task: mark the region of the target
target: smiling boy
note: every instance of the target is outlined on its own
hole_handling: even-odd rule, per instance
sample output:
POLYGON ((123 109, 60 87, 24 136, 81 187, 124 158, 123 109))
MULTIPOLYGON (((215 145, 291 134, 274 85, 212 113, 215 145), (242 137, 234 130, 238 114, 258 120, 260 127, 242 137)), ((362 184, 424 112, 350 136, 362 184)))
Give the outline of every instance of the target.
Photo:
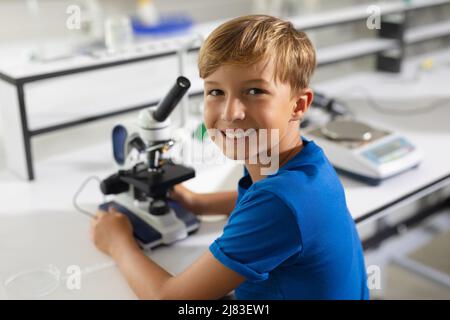
POLYGON ((204 254, 181 274, 173 276, 142 253, 132 236, 132 228, 125 216, 116 212, 99 212, 92 224, 92 238, 98 248, 112 257, 138 297, 145 299, 217 299, 234 290, 238 299, 368 299, 368 293, 362 248, 353 220, 348 211, 343 189, 334 170, 319 147, 301 137, 298 127, 314 96, 308 84, 316 65, 314 48, 305 34, 294 29, 291 23, 270 16, 255 15, 237 18, 223 24, 213 31, 199 51, 199 76, 204 80, 205 98, 204 121, 212 139, 227 157, 245 161, 244 176, 240 179, 236 191, 205 194, 195 193, 179 184, 169 195, 195 214, 222 213, 230 216, 221 236, 215 240, 204 254), (268 152, 277 164, 278 169, 267 174, 263 169, 268 165, 259 160, 262 152, 268 152), (244 152, 240 154, 236 151, 239 146, 244 146, 244 152), (260 138, 265 136, 276 136, 276 140, 260 138))

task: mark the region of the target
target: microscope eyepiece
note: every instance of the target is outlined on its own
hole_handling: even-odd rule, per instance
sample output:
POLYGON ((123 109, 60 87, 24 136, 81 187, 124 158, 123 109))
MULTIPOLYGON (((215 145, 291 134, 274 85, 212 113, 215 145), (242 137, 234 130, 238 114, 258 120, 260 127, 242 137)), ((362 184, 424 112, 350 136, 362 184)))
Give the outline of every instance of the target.
POLYGON ((186 78, 182 76, 178 77, 176 81, 179 86, 183 88, 189 88, 190 86, 190 81, 186 78))
POLYGON ((179 76, 176 81, 174 85, 164 98, 162 99, 157 108, 153 113, 153 117, 156 121, 161 122, 167 119, 167 118, 182 98, 186 93, 190 87, 190 81, 185 77, 179 76))

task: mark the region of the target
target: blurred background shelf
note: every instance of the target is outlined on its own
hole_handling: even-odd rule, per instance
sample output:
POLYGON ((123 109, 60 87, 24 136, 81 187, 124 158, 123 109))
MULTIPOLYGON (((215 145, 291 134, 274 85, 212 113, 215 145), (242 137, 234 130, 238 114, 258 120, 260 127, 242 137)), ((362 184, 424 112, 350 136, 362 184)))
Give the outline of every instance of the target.
POLYGON ((440 37, 450 36, 450 19, 449 21, 445 21, 417 27, 413 27, 406 31, 404 38, 404 41, 408 44, 414 44, 423 41, 431 40, 440 37))
MULTIPOLYGON (((34 176, 32 166, 31 138, 43 134, 100 120, 106 118, 137 111, 157 103, 166 88, 171 85, 171 80, 179 74, 180 48, 190 42, 188 58, 185 74, 195 83, 202 83, 197 74, 195 57, 201 44, 199 38, 204 38, 225 19, 221 19, 195 24, 187 34, 157 39, 139 38, 129 50, 112 54, 100 49, 54 61, 19 63, 4 60, 0 62, 0 79, 8 86, 15 86, 16 94, 9 92, 6 104, 20 109, 20 114, 16 116, 14 127, 20 127, 25 152, 27 172, 25 176, 32 181, 34 176), (82 83, 86 77, 94 78, 98 75, 99 88, 83 93, 82 83), (57 99, 58 92, 62 92, 69 98, 78 104, 77 111, 61 98, 57 99), (102 92, 111 96, 110 103, 107 98, 82 99, 82 95, 93 97, 102 92), (71 86, 75 92, 80 89, 79 96, 75 98, 61 86, 65 84, 71 86), (131 82, 123 83, 119 81, 127 73, 127 78, 136 83, 131 88, 127 87, 131 82), (158 79, 151 79, 147 76, 158 73, 162 76, 158 79), (157 72, 157 68, 164 68, 163 72, 157 72), (153 63, 159 67, 148 67, 153 63), (33 106, 28 105, 29 101, 34 102, 33 106)), ((393 67, 389 66, 390 58, 383 55, 395 49, 403 52, 408 45, 449 35, 450 21, 438 21, 420 26, 408 28, 409 22, 404 25, 404 35, 402 39, 385 38, 380 36, 379 29, 367 30, 366 20, 373 12, 369 10, 371 6, 377 6, 382 19, 391 15, 404 15, 407 23, 409 13, 450 4, 450 1, 438 0, 414 0, 416 1, 372 2, 341 8, 301 14, 288 18, 298 30, 308 30, 317 49, 318 68, 365 57, 373 56, 377 58, 377 69, 398 72, 401 66, 402 54, 397 58, 393 67), (314 32, 332 32, 335 27, 357 22, 357 26, 366 28, 366 33, 349 41, 344 40, 320 47, 315 41, 314 32), (388 68, 384 65, 388 60, 388 68)), ((202 93, 201 84, 191 90, 191 96, 200 96, 202 93)), ((8 128, 11 124, 7 122, 4 127, 8 128)), ((14 159, 20 159, 24 156, 19 155, 14 159)), ((7 154, 15 153, 7 150, 7 154)))
POLYGON ((319 66, 335 63, 347 60, 377 53, 386 50, 397 48, 397 44, 396 41, 389 39, 384 39, 374 38, 372 39, 362 39, 333 46, 317 49, 317 62, 319 66))

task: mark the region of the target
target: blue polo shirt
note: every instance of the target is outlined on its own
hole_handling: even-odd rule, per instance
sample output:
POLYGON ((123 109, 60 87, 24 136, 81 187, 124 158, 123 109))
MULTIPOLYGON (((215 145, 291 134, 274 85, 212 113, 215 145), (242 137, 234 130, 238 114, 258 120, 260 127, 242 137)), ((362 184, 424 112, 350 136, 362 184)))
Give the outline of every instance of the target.
POLYGON ((235 291, 237 299, 368 299, 365 265, 361 243, 353 220, 347 208, 343 188, 334 170, 321 149, 314 142, 303 139, 304 148, 274 174, 254 183, 246 170, 238 185, 238 199, 221 236, 211 244, 210 251, 222 264, 247 278, 235 291))

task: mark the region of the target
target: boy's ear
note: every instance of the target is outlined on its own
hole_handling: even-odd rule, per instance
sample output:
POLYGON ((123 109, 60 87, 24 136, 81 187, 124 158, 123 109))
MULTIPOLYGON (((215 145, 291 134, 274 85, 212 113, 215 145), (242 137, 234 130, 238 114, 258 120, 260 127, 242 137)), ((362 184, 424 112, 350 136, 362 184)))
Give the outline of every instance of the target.
POLYGON ((295 103, 292 110, 291 121, 293 121, 302 120, 306 112, 311 104, 313 100, 314 94, 312 90, 313 89, 308 88, 307 89, 303 89, 300 93, 296 98, 295 103))

